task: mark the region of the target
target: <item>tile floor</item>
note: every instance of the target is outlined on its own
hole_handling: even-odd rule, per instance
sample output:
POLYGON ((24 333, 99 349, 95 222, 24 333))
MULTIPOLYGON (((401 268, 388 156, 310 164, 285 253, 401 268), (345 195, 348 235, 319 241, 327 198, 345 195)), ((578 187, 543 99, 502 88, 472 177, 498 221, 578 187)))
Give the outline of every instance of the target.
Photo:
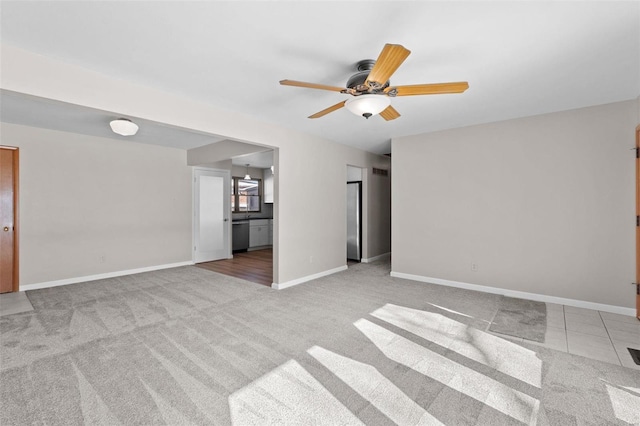
POLYGON ((556 304, 547 303, 547 329, 544 343, 540 343, 501 335, 513 341, 544 346, 553 349, 639 370, 640 366, 635 364, 627 348, 640 349, 640 322, 634 317, 556 304))

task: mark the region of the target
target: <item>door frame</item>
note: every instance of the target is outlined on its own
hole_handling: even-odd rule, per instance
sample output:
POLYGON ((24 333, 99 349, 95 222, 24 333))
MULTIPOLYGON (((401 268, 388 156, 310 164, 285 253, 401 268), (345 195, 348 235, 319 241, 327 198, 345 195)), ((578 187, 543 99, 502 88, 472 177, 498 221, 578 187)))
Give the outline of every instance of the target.
POLYGON ((638 125, 635 132, 636 136, 635 148, 636 154, 636 198, 636 278, 635 282, 636 294, 636 317, 640 320, 640 125, 638 125))
POLYGON ((352 259, 347 256, 347 260, 352 260, 362 262, 363 256, 363 208, 362 204, 363 198, 363 184, 362 179, 358 181, 347 181, 347 185, 357 184, 358 188, 358 206, 357 211, 358 219, 357 230, 358 234, 359 254, 358 252, 359 258, 357 259, 352 259))
POLYGON ((19 147, 0 145, 0 149, 4 149, 13 151, 13 229, 13 275, 12 292, 19 292, 19 147))
POLYGON ((197 235, 196 234, 198 227, 196 222, 197 212, 197 206, 198 198, 196 180, 196 171, 214 172, 224 174, 224 184, 223 197, 225 197, 224 204, 226 208, 228 216, 227 225, 227 239, 226 243, 227 251, 226 257, 229 259, 233 258, 232 251, 232 230, 231 226, 232 222, 231 218, 230 199, 231 170, 202 167, 192 167, 192 216, 192 241, 191 245, 192 261, 195 265, 195 259, 197 235))

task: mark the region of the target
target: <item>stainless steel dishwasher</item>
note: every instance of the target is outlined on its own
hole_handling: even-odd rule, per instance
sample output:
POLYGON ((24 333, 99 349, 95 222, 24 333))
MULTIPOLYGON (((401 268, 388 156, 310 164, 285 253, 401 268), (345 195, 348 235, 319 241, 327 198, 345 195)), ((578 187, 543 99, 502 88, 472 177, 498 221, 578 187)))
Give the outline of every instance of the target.
POLYGON ((233 252, 237 252, 246 251, 249 247, 250 221, 234 221, 232 224, 232 248, 233 252))

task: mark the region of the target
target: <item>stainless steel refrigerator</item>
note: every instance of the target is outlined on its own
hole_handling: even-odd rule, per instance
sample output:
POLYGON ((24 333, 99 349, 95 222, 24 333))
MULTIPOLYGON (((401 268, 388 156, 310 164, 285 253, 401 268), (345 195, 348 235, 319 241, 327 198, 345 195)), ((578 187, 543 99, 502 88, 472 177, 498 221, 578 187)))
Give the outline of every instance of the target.
POLYGON ((362 210, 361 206, 362 200, 361 195, 362 181, 353 181, 351 182, 347 182, 347 259, 350 260, 361 261, 361 251, 362 219, 361 221, 362 210))

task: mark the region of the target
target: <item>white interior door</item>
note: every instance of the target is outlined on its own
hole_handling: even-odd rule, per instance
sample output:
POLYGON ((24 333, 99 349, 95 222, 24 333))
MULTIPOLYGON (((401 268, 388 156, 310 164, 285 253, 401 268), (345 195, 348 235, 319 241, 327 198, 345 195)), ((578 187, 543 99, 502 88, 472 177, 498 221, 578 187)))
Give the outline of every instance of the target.
POLYGON ((230 173, 226 171, 220 171, 200 169, 194 169, 194 263, 211 261, 230 257, 230 204, 230 173))

